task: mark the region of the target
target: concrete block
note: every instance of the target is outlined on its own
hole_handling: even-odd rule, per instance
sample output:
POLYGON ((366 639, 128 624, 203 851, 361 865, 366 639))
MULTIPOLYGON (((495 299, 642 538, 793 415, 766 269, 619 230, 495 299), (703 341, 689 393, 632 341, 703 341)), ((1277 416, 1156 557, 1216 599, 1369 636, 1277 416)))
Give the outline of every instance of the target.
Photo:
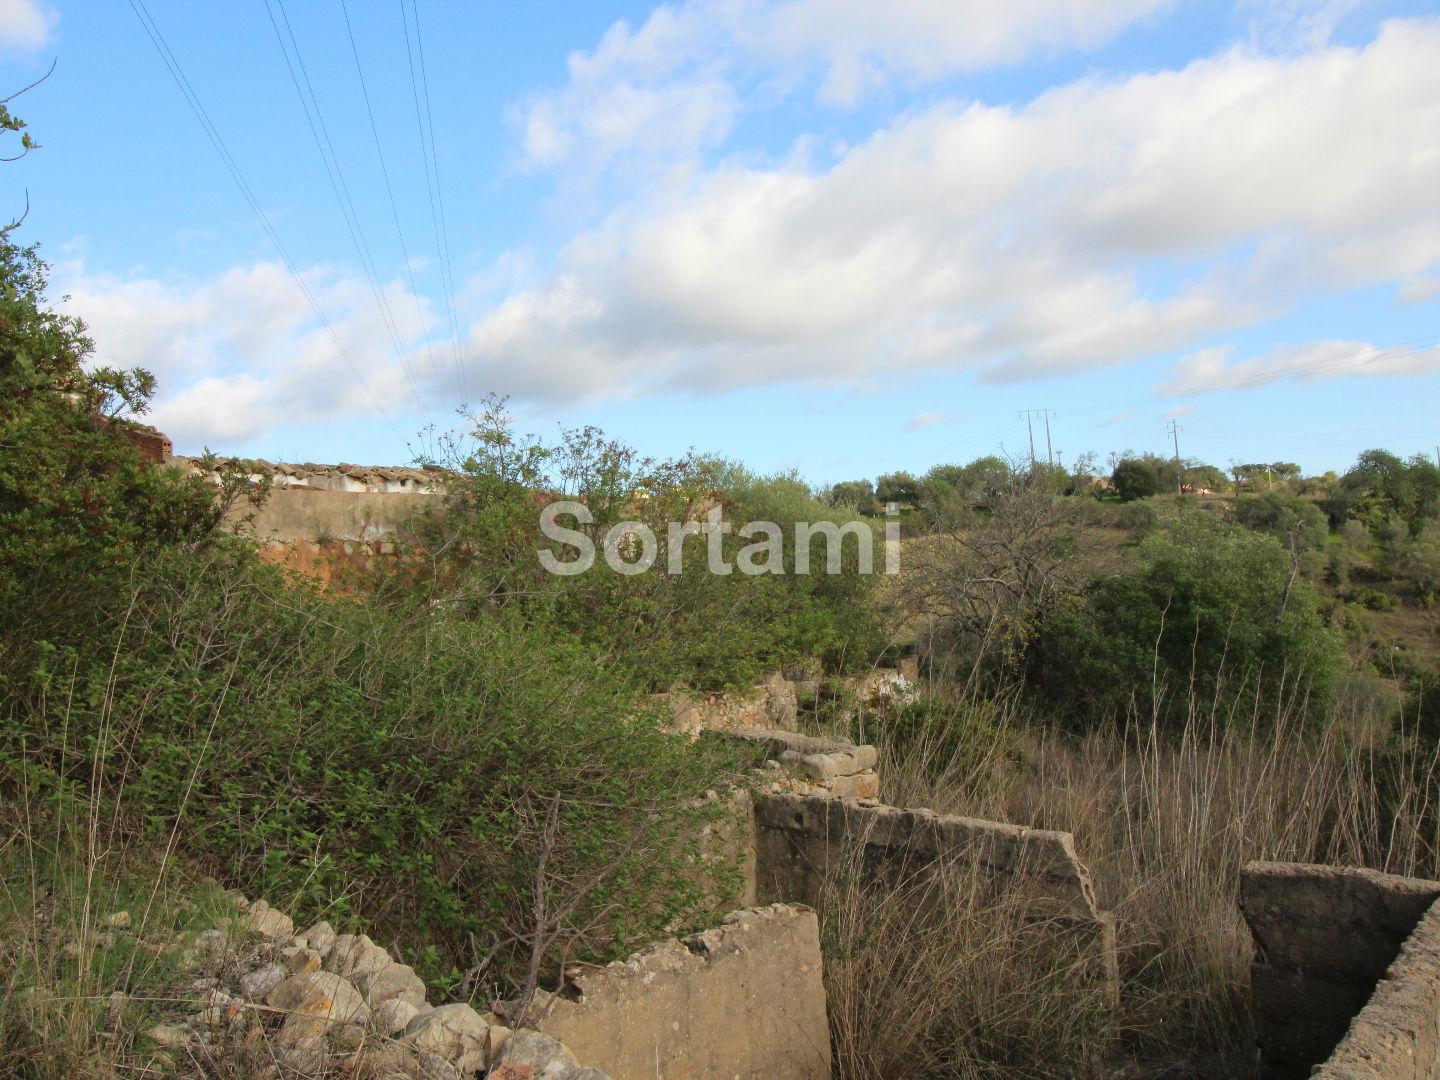
POLYGON ((1268 1080, 1301 1080, 1332 1053, 1427 910, 1440 895, 1440 882, 1399 877, 1363 869, 1254 861, 1242 870, 1240 903, 1257 949, 1251 972, 1253 1009, 1261 1072, 1268 1080))
POLYGON ((561 1041, 578 1059, 617 1080, 653 1080, 657 1077, 723 1077, 727 1080, 830 1080, 831 1063, 817 919, 814 911, 795 905, 774 905, 731 914, 720 926, 682 941, 668 941, 572 980, 569 995, 555 998, 539 1029, 561 1041))

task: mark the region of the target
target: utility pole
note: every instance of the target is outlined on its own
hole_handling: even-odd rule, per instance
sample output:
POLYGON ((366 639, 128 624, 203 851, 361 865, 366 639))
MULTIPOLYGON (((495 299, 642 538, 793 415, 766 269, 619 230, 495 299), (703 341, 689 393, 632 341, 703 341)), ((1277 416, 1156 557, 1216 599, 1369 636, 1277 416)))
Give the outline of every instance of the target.
POLYGON ((1174 455, 1177 472, 1177 495, 1183 495, 1183 484, 1184 476, 1178 446, 1178 433, 1183 429, 1175 418, 1168 421, 1168 430, 1172 437, 1174 444, 1174 455))
POLYGON ((1031 470, 1033 475, 1036 464, 1033 424, 1033 417, 1038 414, 1044 417, 1046 429, 1047 455, 1047 462, 1053 468, 1054 461, 1049 422, 1049 417, 1054 414, 1054 410, 1047 408, 1043 409, 1030 409, 1022 410, 1019 415, 1026 419, 1029 439, 1031 470))

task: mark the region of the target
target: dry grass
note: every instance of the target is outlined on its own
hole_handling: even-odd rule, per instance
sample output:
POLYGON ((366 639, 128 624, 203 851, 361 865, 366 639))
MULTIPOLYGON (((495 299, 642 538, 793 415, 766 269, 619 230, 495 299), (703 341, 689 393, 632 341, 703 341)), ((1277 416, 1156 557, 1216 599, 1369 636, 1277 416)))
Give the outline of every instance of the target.
POLYGON ((182 943, 234 908, 218 886, 184 879, 169 866, 157 873, 157 853, 108 849, 93 853, 68 830, 38 837, 15 828, 0 843, 0 1075, 37 1078, 101 1077, 159 1075, 171 1057, 143 1034, 155 1022, 185 1009, 192 1012, 202 995, 189 985, 192 976, 181 963, 182 943))
POLYGON ((1104 975, 1097 958, 1047 900, 1011 885, 1000 887, 973 863, 889 868, 883 886, 875 882, 874 867, 861 866, 862 837, 853 854, 831 869, 821 901, 829 1015, 833 1034, 836 1076, 849 1080, 887 1080, 931 1078, 1066 1077, 1097 1074, 1109 1057, 1110 1012, 1104 975))
MULTIPOLYGON (((1251 940, 1237 906, 1239 870, 1250 859, 1272 859, 1355 865, 1416 876, 1440 877, 1437 748, 1379 730, 1363 706, 1336 710, 1323 730, 1301 730, 1298 706, 1273 717, 1218 717, 1194 705, 1184 729, 1165 733, 1135 720, 1080 737, 1020 724, 1014 709, 958 699, 937 710, 920 732, 898 741, 881 716, 860 715, 849 734, 881 744, 883 796, 890 803, 1072 832, 1081 858, 1092 868, 1101 905, 1118 916, 1123 1002, 1116 1027, 1118 1054, 1103 1073, 1151 1077, 1245 1077, 1253 1055, 1247 1006, 1251 940)), ((899 921, 880 919, 886 934, 871 934, 868 914, 839 927, 844 963, 830 963, 830 991, 844 1078, 972 1076, 998 1071, 1008 1076, 1081 1076, 1095 1074, 1077 1047, 1077 1034, 1092 1030, 1084 1002, 1053 989, 1053 973, 1036 969, 1002 983, 1020 997, 998 992, 993 977, 977 982, 961 970, 982 956, 981 971, 1013 970, 1024 952, 1014 933, 1018 916, 1001 901, 976 907, 972 919, 914 952, 902 943, 905 901, 882 892, 859 901, 864 910, 900 909, 899 921), (953 1037, 957 1016, 971 1017, 962 1028, 975 1050, 943 1066, 930 1055, 915 1059, 907 1047, 953 1037), (1016 1014, 1024 1015, 1026 1053, 1017 1058, 1014 1040, 989 1041, 979 1033, 1005 1025, 1016 1014), (875 1016, 911 1018, 884 1062, 863 1045, 888 1047, 875 1016)))

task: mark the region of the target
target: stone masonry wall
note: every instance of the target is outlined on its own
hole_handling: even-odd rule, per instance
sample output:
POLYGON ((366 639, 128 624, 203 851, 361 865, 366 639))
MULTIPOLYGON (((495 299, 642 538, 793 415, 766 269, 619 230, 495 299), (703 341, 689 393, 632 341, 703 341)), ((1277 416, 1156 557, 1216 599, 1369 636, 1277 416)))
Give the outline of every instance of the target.
MULTIPOLYGON (((1326 1060, 1362 1009, 1420 921, 1440 893, 1440 882, 1406 878, 1360 869, 1256 861, 1243 868, 1240 903, 1256 947, 1251 973, 1254 1020, 1262 1075, 1273 1080, 1309 1077, 1312 1067, 1326 1060)), ((1400 983, 1386 990, 1383 1015, 1393 1015, 1394 1003, 1418 972, 1433 971, 1424 955, 1436 939, 1429 931, 1406 962, 1400 983)), ((1413 1006, 1419 1014, 1432 1007, 1421 997, 1413 1006)), ((1373 1075, 1342 1071, 1327 1076, 1373 1075)), ((1356 1047, 1346 1054, 1353 1068, 1356 1047)))
POLYGON ((1317 1080, 1440 1080, 1440 905, 1433 904, 1404 943, 1399 955, 1330 1058, 1312 1074, 1317 1080))
POLYGON ((550 1000, 549 1010, 537 1027, 616 1080, 830 1080, 831 1058, 816 913, 799 906, 774 905, 731 914, 721 926, 680 941, 668 941, 602 968, 577 968, 567 971, 568 991, 550 1000))
POLYGON ((754 746, 764 754, 762 773, 771 791, 790 791, 801 794, 829 794, 834 796, 871 799, 879 797, 880 781, 875 769, 879 754, 874 746, 853 744, 839 739, 808 736, 787 731, 736 729, 705 733, 710 736, 736 739, 754 746))
POLYGON ((1020 888, 1056 936, 1056 942, 1086 958, 1085 965, 1113 1002, 1119 999, 1114 918, 1098 908, 1088 869, 1078 860, 1070 834, 940 814, 927 809, 897 809, 867 799, 771 792, 757 795, 754 811, 756 834, 756 892, 759 902, 798 902, 818 907, 824 903, 826 881, 835 871, 857 865, 870 877, 911 881, 959 866, 973 869, 997 891, 1020 888))

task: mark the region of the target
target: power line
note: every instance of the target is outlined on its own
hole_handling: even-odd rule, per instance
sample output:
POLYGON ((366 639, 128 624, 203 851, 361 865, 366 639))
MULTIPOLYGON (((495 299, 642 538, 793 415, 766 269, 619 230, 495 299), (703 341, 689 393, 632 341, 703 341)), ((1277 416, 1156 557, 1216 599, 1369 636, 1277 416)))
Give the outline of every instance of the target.
POLYGON ((396 322, 385 294, 363 228, 316 96, 283 0, 276 0, 290 41, 289 49, 268 0, 264 0, 267 13, 306 117, 313 141, 321 157, 334 195, 391 341, 392 347, 412 390, 417 406, 422 413, 428 411, 420 392, 419 385, 407 360, 396 322), (292 64, 290 53, 292 48, 295 59, 292 64))
POLYGON ((1026 420, 1029 440, 1029 449, 1031 468, 1032 473, 1036 466, 1036 460, 1034 440, 1033 417, 1039 415, 1044 417, 1046 429, 1047 461, 1053 468, 1053 451, 1050 440, 1050 434, 1049 417, 1054 414, 1054 410, 1046 408, 1047 409, 1031 409, 1021 410, 1019 415, 1026 420))
POLYGON ((143 0, 129 0, 130 5, 166 67, 258 221, 305 298, 330 337, 337 351, 378 413, 394 431, 396 426, 376 397, 291 257, 198 96, 143 0))
POLYGON ((430 109, 428 78, 425 73, 418 10, 413 0, 411 6, 415 21, 415 45, 420 57, 420 81, 416 77, 415 55, 411 48, 410 25, 405 10, 405 0, 400 1, 416 118, 426 176, 437 254, 440 264, 442 291, 451 332, 453 356, 462 394, 466 396, 465 379, 460 354, 458 327, 449 255, 448 232, 445 226, 433 129, 433 115, 430 109), (422 116, 420 83, 424 84, 424 116, 422 116))
MULTIPOLYGON (((376 151, 409 284, 418 324, 424 329, 425 319, 420 300, 420 295, 406 241, 375 115, 347 6, 346 0, 340 0, 341 7, 361 88, 376 151)), ((438 380, 438 370, 429 334, 425 333, 424 344, 431 368, 438 380)))
POLYGON ((457 371, 460 381, 462 399, 468 398, 464 368, 461 359, 461 349, 459 337, 459 325, 453 274, 453 264, 450 252, 442 184, 440 178, 425 56, 416 0, 411 0, 416 32, 416 43, 425 102, 426 120, 429 136, 441 230, 444 245, 443 272, 448 293, 451 334, 457 371))
POLYGON ((1167 428, 1174 441, 1174 457, 1177 474, 1177 494, 1183 494, 1183 481, 1184 477, 1178 445, 1178 432, 1184 430, 1173 417, 1168 421, 1167 428))

